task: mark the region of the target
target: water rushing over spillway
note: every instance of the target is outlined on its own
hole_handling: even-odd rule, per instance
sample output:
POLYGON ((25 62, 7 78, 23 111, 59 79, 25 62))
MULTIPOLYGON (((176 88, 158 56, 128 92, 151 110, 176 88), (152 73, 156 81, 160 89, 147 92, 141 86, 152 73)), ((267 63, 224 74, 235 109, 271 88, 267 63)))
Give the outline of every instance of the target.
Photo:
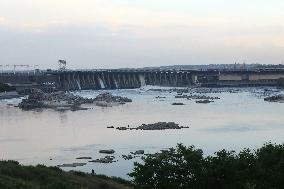
MULTIPOLYGON (((283 91, 273 88, 241 88, 232 90, 224 89, 217 89, 225 92, 219 93, 212 93, 196 94, 221 98, 209 104, 199 104, 192 100, 184 98, 174 98, 177 94, 172 88, 145 86, 139 89, 106 90, 114 95, 125 96, 134 100, 133 102, 123 105, 104 108, 90 104, 85 106, 91 109, 80 111, 64 111, 60 112, 49 109, 34 111, 23 111, 8 104, 17 104, 21 99, 0 100, 0 159, 14 159, 26 164, 36 164, 57 165, 67 163, 87 163, 86 165, 72 169, 89 172, 93 169, 98 173, 127 178, 126 174, 131 170, 134 161, 139 161, 139 158, 132 160, 124 160, 122 156, 138 150, 145 150, 145 153, 152 153, 175 146, 178 142, 187 145, 193 145, 204 150, 206 155, 210 154, 222 148, 238 150, 247 147, 256 148, 268 141, 283 143, 284 133, 284 103, 274 103, 264 102, 262 94, 266 91, 274 91, 274 93, 283 93, 283 91), (177 130, 147 131, 137 130, 120 131, 115 129, 108 129, 107 126, 122 127, 136 127, 142 124, 156 123, 161 121, 177 123, 184 126, 189 126, 189 129, 177 130), (117 162, 110 164, 89 163, 82 159, 77 160, 76 157, 90 157, 94 159, 104 157, 97 152, 102 149, 114 149, 117 162), (183 106, 173 106, 172 103, 183 103, 183 106)), ((73 91, 74 94, 84 97, 93 98, 105 90, 96 91, 89 90, 87 91, 73 91)), ((72 168, 63 168, 67 170, 72 168)))

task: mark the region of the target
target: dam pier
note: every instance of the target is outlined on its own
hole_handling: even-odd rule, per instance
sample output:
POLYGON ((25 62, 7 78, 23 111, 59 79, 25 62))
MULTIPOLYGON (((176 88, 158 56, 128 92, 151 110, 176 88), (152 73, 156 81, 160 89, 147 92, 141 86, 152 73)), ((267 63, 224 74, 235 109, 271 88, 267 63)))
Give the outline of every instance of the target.
POLYGON ((89 90, 112 89, 130 89, 139 88, 146 85, 178 87, 194 87, 198 86, 209 87, 231 87, 254 86, 276 86, 283 82, 284 74, 284 69, 269 69, 247 70, 161 70, 139 69, 111 69, 109 70, 38 70, 35 72, 4 72, 0 73, 0 83, 5 83, 15 87, 19 90, 23 90, 33 88, 40 88, 46 90, 64 90, 68 91, 73 90, 89 90))

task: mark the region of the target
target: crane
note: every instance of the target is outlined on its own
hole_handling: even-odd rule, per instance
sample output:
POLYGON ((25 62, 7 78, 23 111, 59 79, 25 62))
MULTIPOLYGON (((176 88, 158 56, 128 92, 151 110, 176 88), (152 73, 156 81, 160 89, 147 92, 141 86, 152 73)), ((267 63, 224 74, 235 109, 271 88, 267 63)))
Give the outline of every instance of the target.
POLYGON ((59 60, 58 59, 59 69, 60 70, 66 70, 66 64, 67 64, 66 60, 61 60, 63 59, 59 60))

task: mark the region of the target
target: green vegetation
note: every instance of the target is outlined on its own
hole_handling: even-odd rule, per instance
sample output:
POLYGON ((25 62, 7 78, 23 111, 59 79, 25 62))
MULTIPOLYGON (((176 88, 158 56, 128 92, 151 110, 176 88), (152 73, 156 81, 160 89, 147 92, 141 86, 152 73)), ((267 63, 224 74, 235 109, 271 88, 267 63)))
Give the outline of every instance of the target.
POLYGON ((132 177, 135 188, 146 189, 280 189, 284 189, 284 145, 276 145, 269 143, 254 151, 246 149, 238 153, 231 151, 222 150, 218 152, 216 152, 214 156, 203 157, 203 151, 192 146, 190 147, 186 147, 180 144, 174 149, 159 154, 147 155, 144 159, 142 164, 136 162, 133 172, 129 174, 132 177))
POLYGON ((19 165, 19 163, 15 161, 0 161, 0 188, 7 189, 128 189, 130 184, 129 182, 121 179, 108 177, 99 175, 97 176, 75 171, 71 172, 65 172, 60 169, 56 167, 47 167, 42 165, 32 166, 25 166, 19 165))
POLYGON ((3 83, 0 83, 0 92, 5 92, 6 91, 7 92, 17 90, 15 88, 3 83))

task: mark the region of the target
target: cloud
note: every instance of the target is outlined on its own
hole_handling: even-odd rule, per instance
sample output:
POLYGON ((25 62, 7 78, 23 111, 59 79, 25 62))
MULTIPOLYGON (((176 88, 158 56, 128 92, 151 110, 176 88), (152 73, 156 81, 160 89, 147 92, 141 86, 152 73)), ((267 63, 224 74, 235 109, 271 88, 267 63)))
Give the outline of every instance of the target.
POLYGON ((1 0, 0 5, 0 40, 1 44, 0 55, 0 61, 11 64, 23 61, 37 63, 39 59, 41 65, 51 65, 47 62, 56 62, 58 57, 65 57, 76 67, 118 67, 137 67, 153 65, 180 64, 223 63, 231 63, 237 59, 257 61, 261 63, 277 63, 281 61, 282 53, 284 46, 283 36, 284 26, 283 21, 284 17, 282 9, 284 4, 279 1, 273 5, 269 2, 261 0, 255 1, 242 0, 238 1, 220 0, 213 1, 205 0, 154 0, 73 0, 1 0))

